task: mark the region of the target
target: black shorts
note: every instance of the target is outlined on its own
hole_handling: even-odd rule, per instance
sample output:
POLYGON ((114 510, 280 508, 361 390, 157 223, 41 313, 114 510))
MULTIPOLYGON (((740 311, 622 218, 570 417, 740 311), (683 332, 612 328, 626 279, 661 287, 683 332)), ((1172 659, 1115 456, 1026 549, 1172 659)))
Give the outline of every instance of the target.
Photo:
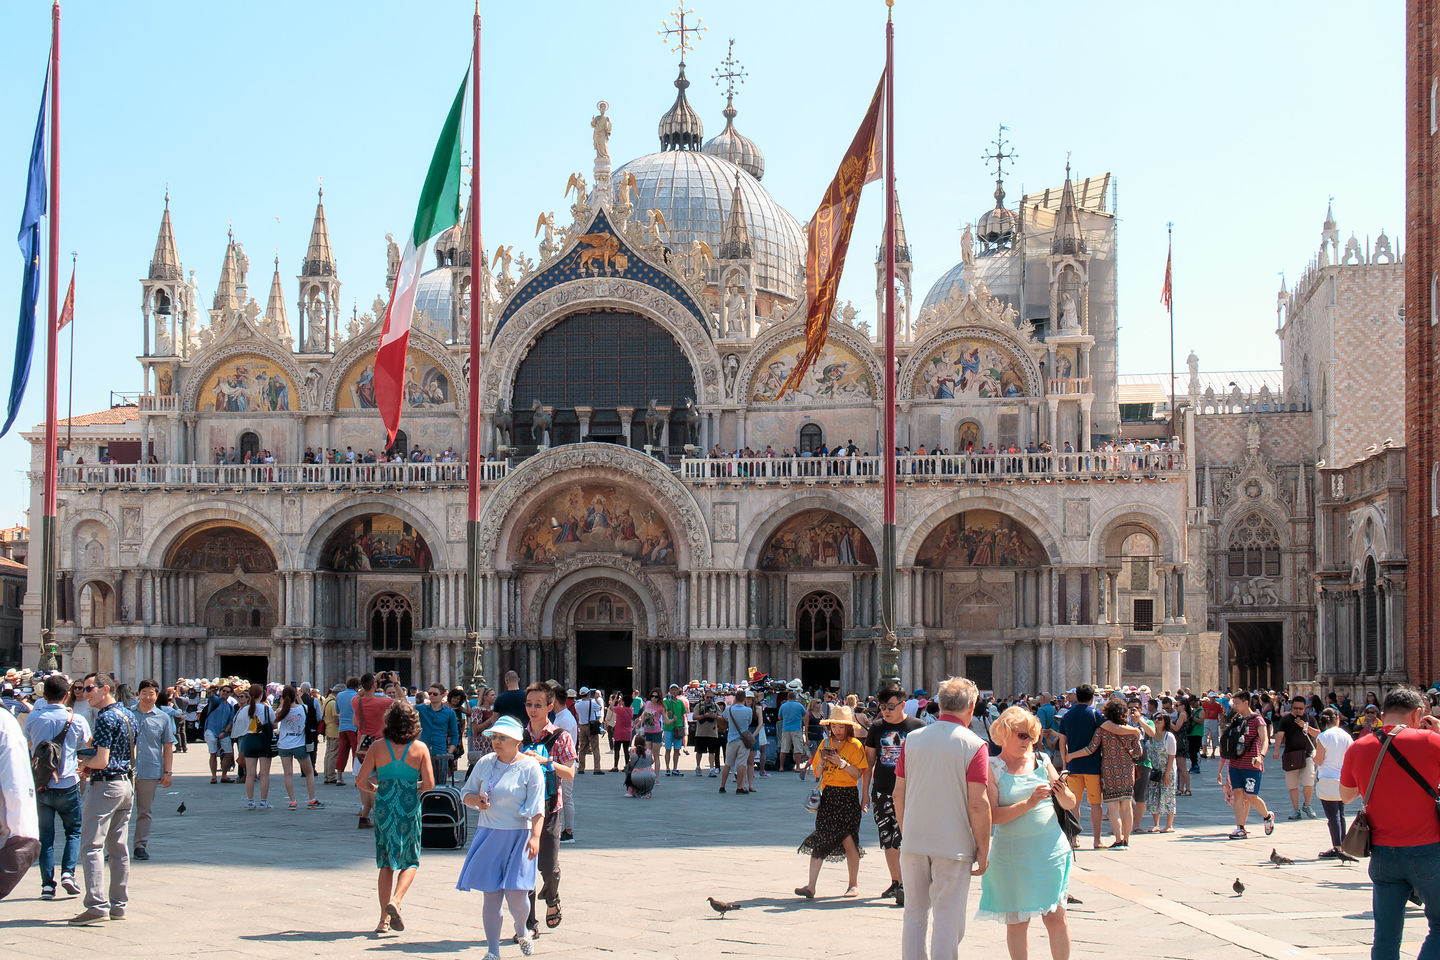
POLYGON ((696 751, 697 757, 707 754, 712 754, 718 751, 719 743, 719 738, 712 736, 701 736, 697 735, 692 738, 692 743, 696 751))
POLYGON ((871 799, 872 814, 876 824, 882 849, 899 850, 902 838, 892 794, 872 792, 871 799))

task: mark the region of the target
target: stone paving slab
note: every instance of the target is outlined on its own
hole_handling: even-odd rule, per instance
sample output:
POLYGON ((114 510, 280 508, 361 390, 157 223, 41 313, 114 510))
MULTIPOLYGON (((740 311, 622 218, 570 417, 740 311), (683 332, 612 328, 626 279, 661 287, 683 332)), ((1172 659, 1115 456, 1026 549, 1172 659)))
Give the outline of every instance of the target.
MULTIPOLYGON (((286 810, 277 764, 270 795, 280 807, 247 812, 241 785, 209 785, 200 751, 178 756, 176 787, 159 793, 148 863, 132 863, 130 919, 89 928, 69 928, 64 921, 82 909, 78 898, 38 900, 39 875, 33 871, 0 907, 0 957, 50 955, 143 958, 157 954, 224 958, 358 957, 457 958, 483 955, 479 897, 453 889, 464 851, 427 851, 404 907, 407 930, 378 937, 369 932, 378 918, 372 834, 355 828, 359 800, 353 787, 316 786, 325 810, 286 810), (188 813, 174 813, 182 798, 188 813)), ((806 861, 794 851, 814 821, 801 807, 809 787, 790 774, 761 779, 753 796, 718 795, 713 778, 661 778, 653 800, 625 799, 619 775, 577 779, 577 843, 561 847, 563 925, 537 940, 536 956, 665 958, 746 957, 866 957, 897 955, 902 910, 876 896, 889 882, 872 821, 862 831, 861 899, 843 900, 844 866, 826 864, 816 901, 799 901, 790 891, 805 880, 806 861), (704 902, 707 894, 744 905, 721 921, 704 902)), ((1076 959, 1137 955, 1153 960, 1233 956, 1349 960, 1369 957, 1370 887, 1364 868, 1313 859, 1329 842, 1323 821, 1284 822, 1290 808, 1281 782, 1267 781, 1266 800, 1282 819, 1272 839, 1255 827, 1248 842, 1224 840, 1233 825, 1208 760, 1190 798, 1181 798, 1176 834, 1136 836, 1127 852, 1091 851, 1086 837, 1072 875, 1070 926, 1076 959), (1282 869, 1267 862, 1272 846, 1298 862, 1282 869), (1248 888, 1242 898, 1230 891, 1237 876, 1248 888)), ((1005 957, 1003 926, 971 920, 965 944, 987 957, 1005 957)), ((1424 915, 1411 909, 1403 955, 1414 956, 1424 935, 1424 915)), ((1041 925, 1033 924, 1031 955, 1049 956, 1041 925)), ((971 890, 972 917, 981 892, 978 882, 971 890)), ((520 955, 510 943, 501 954, 520 955)))

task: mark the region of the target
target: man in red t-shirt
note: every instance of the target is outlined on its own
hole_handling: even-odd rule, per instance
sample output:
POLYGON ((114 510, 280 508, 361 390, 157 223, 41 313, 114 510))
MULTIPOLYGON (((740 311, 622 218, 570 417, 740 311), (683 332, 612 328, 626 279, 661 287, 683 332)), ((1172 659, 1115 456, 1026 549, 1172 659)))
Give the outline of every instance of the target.
POLYGON ((1261 815, 1265 835, 1273 834, 1275 819, 1259 794, 1264 764, 1264 755, 1268 745, 1268 729, 1262 717, 1255 711, 1249 698, 1242 695, 1233 700, 1236 716, 1231 722, 1244 725, 1239 757, 1229 761, 1228 774, 1231 787, 1236 829, 1229 835, 1229 839, 1246 839, 1248 835, 1245 826, 1249 810, 1254 807, 1261 815))
POLYGON ((1398 687, 1386 695, 1382 708, 1382 725, 1374 736, 1358 738, 1346 753, 1340 773, 1340 796, 1345 803, 1365 794, 1374 776, 1374 786, 1365 809, 1371 827, 1372 851, 1369 867, 1374 925, 1372 960, 1395 960, 1399 955, 1407 901, 1413 888, 1423 902, 1430 929, 1419 955, 1430 958, 1440 946, 1440 877, 1434 867, 1440 855, 1440 822, 1436 814, 1435 785, 1440 782, 1440 721, 1426 714, 1425 696, 1411 687, 1398 687))
MULTIPOLYGON (((376 692, 376 675, 367 672, 361 678, 361 691, 351 702, 358 743, 364 743, 367 736, 375 743, 384 738, 384 716, 395 700, 376 692)), ((374 794, 361 791, 360 795, 362 807, 358 824, 360 828, 368 828, 373 826, 369 816, 374 802, 374 794)), ((356 745, 355 772, 356 777, 364 758, 356 745)))
POLYGON ((1219 736, 1220 722, 1223 715, 1223 709, 1214 691, 1207 693, 1201 703, 1203 718, 1203 729, 1202 752, 1204 756, 1219 756, 1219 736))

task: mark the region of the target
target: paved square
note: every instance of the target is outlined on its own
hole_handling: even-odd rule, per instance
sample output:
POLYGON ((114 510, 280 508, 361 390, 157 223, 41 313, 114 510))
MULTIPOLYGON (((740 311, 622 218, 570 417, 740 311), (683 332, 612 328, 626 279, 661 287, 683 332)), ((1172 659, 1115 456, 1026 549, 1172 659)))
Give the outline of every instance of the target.
MULTIPOLYGON (((177 756, 177 786, 159 794, 148 863, 133 863, 129 920, 73 929, 63 922, 82 908, 78 898, 41 902, 34 870, 0 907, 0 956, 89 956, 322 957, 395 956, 442 958, 483 955, 479 897, 453 889, 464 851, 424 851, 418 877, 404 905, 407 931, 376 938, 371 932, 378 915, 371 833, 356 829, 357 796, 353 787, 317 786, 325 810, 300 810, 285 810, 278 761, 269 797, 281 807, 247 812, 242 786, 209 785, 201 751, 177 756)), ((813 823, 802 804, 808 789, 793 775, 771 775, 751 796, 717 795, 715 780, 695 777, 661 778, 652 801, 625 799, 619 775, 577 777, 577 843, 561 848, 563 925, 537 939, 537 957, 881 957, 898 955, 901 910, 876 897, 888 883, 873 824, 865 821, 860 900, 843 901, 844 866, 826 864, 816 901, 799 902, 790 891, 804 881, 806 862, 794 849, 813 823), (744 904, 723 921, 704 902, 707 894, 744 904)), ((1288 823, 1282 783, 1267 782, 1266 799, 1282 818, 1274 837, 1227 843, 1230 820, 1214 781, 1215 761, 1207 761, 1192 798, 1181 798, 1176 835, 1136 837, 1128 853, 1080 851, 1071 892, 1084 903, 1070 908, 1075 957, 1213 958, 1223 956, 1368 958, 1370 889, 1364 868, 1313 859, 1329 843, 1323 820, 1288 823), (1279 869, 1266 862, 1272 845, 1298 862, 1279 869), (1243 898, 1230 892, 1237 876, 1248 888, 1243 898)), ((987 957, 1005 957, 1003 926, 971 921, 964 951, 987 957)), ((1411 909, 1404 954, 1413 956, 1424 933, 1423 915, 1411 909)), ((1031 956, 1049 957, 1042 927, 1032 923, 1031 956)), ((972 886, 971 916, 981 887, 972 886)), ((520 955, 508 942, 501 955, 520 955)))

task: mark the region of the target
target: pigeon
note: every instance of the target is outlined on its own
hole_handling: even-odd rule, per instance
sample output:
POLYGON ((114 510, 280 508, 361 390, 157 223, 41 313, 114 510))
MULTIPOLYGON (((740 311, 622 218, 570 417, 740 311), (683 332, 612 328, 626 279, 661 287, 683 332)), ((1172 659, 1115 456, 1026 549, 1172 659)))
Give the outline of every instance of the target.
POLYGON ((1237 896, 1240 896, 1244 894, 1246 888, 1239 878, 1236 879, 1232 885, 1232 888, 1237 896))
POLYGON ((739 904, 731 902, 720 901, 712 897, 707 897, 707 900, 713 910, 721 915, 721 919, 725 919, 725 915, 728 911, 737 910, 741 908, 739 904))
POLYGON ((1343 863, 1358 863, 1359 860, 1342 850, 1337 849, 1336 854, 1336 859, 1343 863))
POLYGON ((1083 901, 1067 892, 1067 897, 1066 901, 1068 905, 1083 905, 1083 901))
POLYGON ((186 811, 186 805, 183 799, 177 808, 176 813, 179 815, 183 815, 186 811))
POLYGON ((1290 858, 1278 854, 1277 849, 1273 848, 1269 857, 1270 862, 1278 866, 1284 866, 1293 865, 1294 861, 1290 858))

